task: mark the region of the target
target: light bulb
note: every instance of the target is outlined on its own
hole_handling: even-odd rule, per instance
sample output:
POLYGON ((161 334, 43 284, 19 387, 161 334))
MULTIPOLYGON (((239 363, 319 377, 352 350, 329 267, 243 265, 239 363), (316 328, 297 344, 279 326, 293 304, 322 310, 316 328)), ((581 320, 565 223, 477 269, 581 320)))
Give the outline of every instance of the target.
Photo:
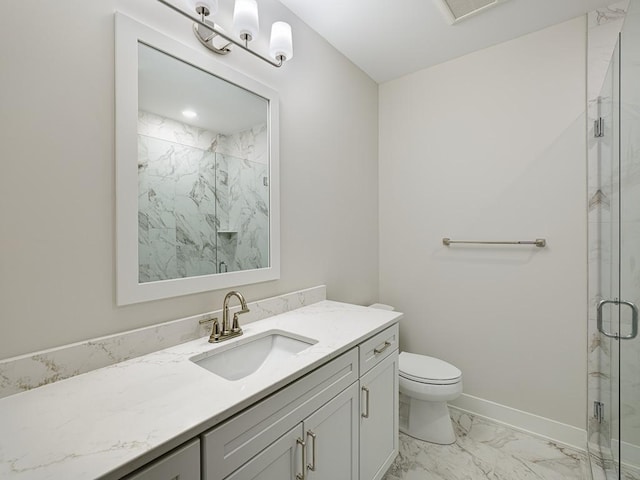
POLYGON ((283 61, 290 60, 293 56, 292 33, 290 25, 285 22, 280 21, 273 23, 271 31, 270 48, 270 56, 278 62, 279 57, 283 57, 283 61))
POLYGON ((206 13, 203 14, 206 16, 211 15, 215 15, 218 10, 218 0, 183 0, 190 12, 197 12, 198 14, 202 14, 201 8, 204 8, 206 13))
POLYGON ((259 29, 258 8, 256 0, 236 0, 235 3, 233 18, 233 34, 244 40, 250 41, 252 39, 257 37, 259 29))

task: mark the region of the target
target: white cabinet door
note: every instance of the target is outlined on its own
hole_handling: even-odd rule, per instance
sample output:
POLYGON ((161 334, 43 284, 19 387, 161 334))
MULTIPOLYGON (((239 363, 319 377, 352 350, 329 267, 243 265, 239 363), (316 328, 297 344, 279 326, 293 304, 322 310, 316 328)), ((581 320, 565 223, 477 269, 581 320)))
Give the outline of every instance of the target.
POLYGON ((358 383, 356 382, 318 410, 304 421, 304 425, 306 448, 306 480, 358 480, 358 461, 359 427, 358 423, 359 409, 358 383))
POLYGON ((153 462, 152 462, 137 472, 126 478, 126 480, 200 480, 200 441, 196 439, 153 462))
POLYGON ((358 380, 358 349, 354 348, 295 382, 255 404, 202 435, 202 452, 203 480, 223 480, 261 452, 296 425, 298 425, 329 401, 358 380))
MULTIPOLYGON (((302 423, 298 425, 285 434, 268 447, 229 476, 225 480, 296 480, 296 476, 302 473, 303 464, 302 463, 302 433, 303 435, 302 423)), ((208 468, 216 468, 213 465, 208 468)))
POLYGON ((398 452, 398 415, 399 411, 398 384, 398 352, 397 350, 370 370, 360 379, 362 410, 360 417, 360 480, 377 480, 381 479, 393 462, 398 452))

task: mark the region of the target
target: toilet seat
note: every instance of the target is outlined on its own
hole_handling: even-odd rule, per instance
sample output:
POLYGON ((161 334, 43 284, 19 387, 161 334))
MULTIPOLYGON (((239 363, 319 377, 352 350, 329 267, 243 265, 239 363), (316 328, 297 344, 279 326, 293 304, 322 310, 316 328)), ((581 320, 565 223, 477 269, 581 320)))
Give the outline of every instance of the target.
POLYGON ((457 383, 461 381, 462 372, 454 366, 446 362, 436 358, 423 355, 402 352, 399 356, 399 376, 418 383, 436 385, 449 385, 457 383))

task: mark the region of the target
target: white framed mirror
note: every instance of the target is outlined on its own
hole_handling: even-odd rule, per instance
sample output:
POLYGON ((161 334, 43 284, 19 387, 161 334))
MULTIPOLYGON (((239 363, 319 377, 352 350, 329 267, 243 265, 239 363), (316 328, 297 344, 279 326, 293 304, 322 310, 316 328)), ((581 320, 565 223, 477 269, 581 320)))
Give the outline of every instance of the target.
POLYGON ((120 13, 116 13, 116 237, 117 305, 123 305, 279 279, 279 256, 278 95, 274 90, 220 63, 208 53, 197 51, 120 13))

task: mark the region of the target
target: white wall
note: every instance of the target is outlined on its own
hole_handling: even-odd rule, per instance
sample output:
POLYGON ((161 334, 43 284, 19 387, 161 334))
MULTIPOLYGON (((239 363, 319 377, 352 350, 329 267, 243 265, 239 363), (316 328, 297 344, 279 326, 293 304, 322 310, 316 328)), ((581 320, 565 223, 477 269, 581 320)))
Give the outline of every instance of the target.
MULTIPOLYGON (((86 0, 35 1, 7 0, 0 6, 0 144, 3 148, 0 181, 0 217, 2 221, 2 243, 0 249, 0 359, 45 348, 174 319, 219 308, 225 291, 213 292, 118 308, 114 301, 115 278, 114 83, 114 13, 117 9, 196 48, 202 48, 191 32, 190 22, 153 0, 86 0)), ((249 301, 324 283, 328 285, 329 298, 357 303, 375 302, 378 294, 377 85, 275 0, 260 0, 262 23, 265 27, 278 17, 291 22, 294 31, 295 58, 279 70, 238 51, 220 60, 271 86, 280 93, 282 265, 281 280, 240 288, 249 301)), ((221 0, 221 8, 229 10, 231 1, 221 0)))
POLYGON ((585 19, 579 18, 380 85, 379 101, 380 119, 380 299, 406 313, 401 325, 401 348, 449 360, 462 370, 465 393, 584 429, 586 397, 586 298, 585 19), (520 240, 547 238, 547 249, 525 246, 492 247, 442 246, 442 237, 457 239, 520 240))

